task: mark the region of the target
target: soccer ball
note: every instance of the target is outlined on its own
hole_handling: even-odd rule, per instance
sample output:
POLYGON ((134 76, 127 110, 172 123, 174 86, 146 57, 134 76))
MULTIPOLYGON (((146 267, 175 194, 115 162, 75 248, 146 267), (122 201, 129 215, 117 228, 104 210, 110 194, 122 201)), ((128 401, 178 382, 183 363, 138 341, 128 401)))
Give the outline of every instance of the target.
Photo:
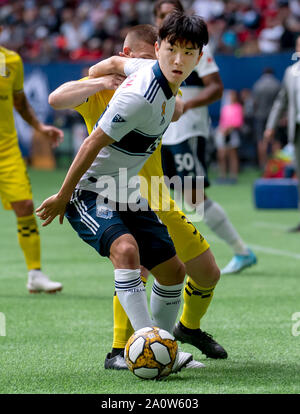
POLYGON ((125 358, 128 368, 133 374, 142 379, 160 379, 167 376, 171 373, 178 351, 178 346, 174 337, 168 331, 155 327, 146 327, 135 332, 129 339, 125 347, 125 358))

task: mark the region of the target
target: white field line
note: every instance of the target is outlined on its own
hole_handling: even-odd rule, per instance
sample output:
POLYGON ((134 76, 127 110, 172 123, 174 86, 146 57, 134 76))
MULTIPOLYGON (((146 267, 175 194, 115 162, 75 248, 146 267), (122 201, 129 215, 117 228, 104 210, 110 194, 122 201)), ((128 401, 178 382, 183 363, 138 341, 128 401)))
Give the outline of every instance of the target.
MULTIPOLYGON (((288 257, 293 259, 300 260, 300 254, 287 251, 283 250, 275 249, 271 247, 258 245, 254 244, 247 244, 247 246, 248 246, 255 251, 259 251, 263 253, 275 256, 281 256, 288 257)), ((215 243, 224 243, 223 241, 215 236, 211 235, 208 235, 207 240, 215 243)))
POLYGON ((279 230, 288 230, 288 227, 289 226, 278 223, 269 223, 257 221, 254 221, 252 224, 254 227, 263 228, 279 230))

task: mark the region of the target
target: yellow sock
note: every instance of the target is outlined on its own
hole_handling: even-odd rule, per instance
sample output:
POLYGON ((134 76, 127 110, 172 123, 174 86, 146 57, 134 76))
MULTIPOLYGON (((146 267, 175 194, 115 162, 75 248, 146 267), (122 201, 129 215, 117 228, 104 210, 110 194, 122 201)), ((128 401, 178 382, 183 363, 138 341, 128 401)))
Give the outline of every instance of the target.
MULTIPOLYGON (((131 324, 129 319, 118 299, 117 295, 115 293, 113 300, 114 327, 113 334, 113 343, 112 348, 124 348, 128 340, 134 331, 131 324)), ((147 280, 141 275, 142 280, 145 286, 147 280)))
POLYGON ((40 238, 37 223, 34 215, 29 215, 31 216, 17 217, 18 239, 21 248, 24 254, 26 263, 28 270, 37 269, 41 269, 40 250, 40 238))
POLYGON ((113 300, 114 323, 113 338, 113 348, 124 348, 129 338, 133 334, 133 329, 129 319, 118 299, 117 295, 115 293, 113 300))
POLYGON ((212 299, 215 286, 208 288, 204 288, 198 285, 188 276, 184 291, 184 302, 183 311, 181 316, 180 321, 184 326, 190 329, 199 329, 201 319, 205 314, 212 299))

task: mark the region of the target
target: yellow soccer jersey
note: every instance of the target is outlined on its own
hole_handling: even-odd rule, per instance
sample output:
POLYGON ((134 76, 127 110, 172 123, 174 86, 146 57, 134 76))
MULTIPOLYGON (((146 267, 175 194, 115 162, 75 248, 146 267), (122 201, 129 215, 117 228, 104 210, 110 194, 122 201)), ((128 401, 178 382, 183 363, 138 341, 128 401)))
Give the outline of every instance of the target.
MULTIPOLYGON (((91 134, 93 128, 100 116, 101 116, 112 97, 115 91, 112 90, 103 90, 89 97, 87 101, 76 107, 74 109, 81 114, 84 119, 89 134, 91 134)), ((88 79, 84 78, 80 80, 88 79)))
POLYGON ((23 64, 20 56, 15 52, 0 46, 0 159, 7 156, 4 154, 14 146, 18 145, 17 132, 16 132, 13 114, 13 93, 18 92, 23 90, 24 75, 23 68, 23 64))
MULTIPOLYGON (((161 158, 161 143, 154 153, 148 159, 139 174, 141 177, 141 193, 148 201, 150 206, 156 213, 161 220, 167 227, 176 249, 179 258, 185 263, 201 254, 209 248, 209 244, 194 226, 179 209, 175 202, 170 196, 169 192, 162 178, 163 174, 161 158), (154 185, 158 183, 159 181, 161 185, 154 185)), ((99 92, 88 98, 88 100, 80 105, 74 108, 77 111, 82 115, 86 124, 89 135, 92 131, 93 127, 105 109, 113 95, 115 91, 109 90, 105 90, 99 92)))

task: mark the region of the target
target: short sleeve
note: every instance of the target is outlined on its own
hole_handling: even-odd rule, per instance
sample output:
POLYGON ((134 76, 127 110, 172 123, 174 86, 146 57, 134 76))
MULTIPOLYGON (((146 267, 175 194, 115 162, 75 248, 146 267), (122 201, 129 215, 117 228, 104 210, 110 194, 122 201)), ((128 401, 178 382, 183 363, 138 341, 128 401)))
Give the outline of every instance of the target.
POLYGON ((204 46, 203 50, 203 54, 198 64, 195 69, 200 77, 203 77, 216 72, 219 72, 219 69, 210 50, 208 46, 204 46))
POLYGON ((15 75, 13 86, 13 91, 16 92, 20 92, 23 90, 24 86, 24 74, 23 63, 21 57, 18 55, 17 55, 15 75))
POLYGON ((128 60, 125 64, 124 68, 124 72, 126 76, 130 76, 131 74, 144 67, 146 66, 144 65, 154 65, 156 62, 156 60, 147 59, 133 58, 128 58, 128 60))
POLYGON ((151 104, 138 94, 125 92, 114 96, 109 105, 97 124, 106 134, 116 141, 119 141, 131 131, 137 128, 141 128, 144 123, 151 117, 152 109, 151 104))

